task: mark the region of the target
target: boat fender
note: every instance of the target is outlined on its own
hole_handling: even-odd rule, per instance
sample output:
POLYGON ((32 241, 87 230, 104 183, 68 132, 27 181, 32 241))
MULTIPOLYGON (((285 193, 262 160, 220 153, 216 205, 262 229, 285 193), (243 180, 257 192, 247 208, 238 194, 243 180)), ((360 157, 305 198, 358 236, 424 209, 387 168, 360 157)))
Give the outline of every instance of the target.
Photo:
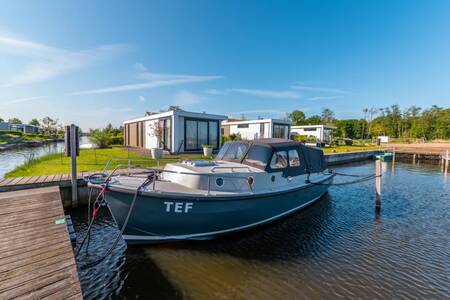
POLYGON ((247 180, 249 185, 252 186, 253 186, 254 182, 254 177, 250 176, 247 178, 247 180))

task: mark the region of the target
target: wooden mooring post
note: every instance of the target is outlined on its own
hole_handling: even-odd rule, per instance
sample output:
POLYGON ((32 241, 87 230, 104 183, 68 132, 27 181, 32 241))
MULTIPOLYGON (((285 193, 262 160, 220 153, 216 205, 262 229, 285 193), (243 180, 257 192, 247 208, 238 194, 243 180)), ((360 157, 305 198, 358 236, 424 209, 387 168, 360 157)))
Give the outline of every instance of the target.
POLYGON ((72 201, 72 206, 75 207, 78 205, 78 188, 77 169, 76 158, 79 154, 79 128, 73 124, 69 126, 66 126, 65 137, 65 155, 71 157, 71 179, 72 201))
POLYGON ((381 160, 376 160, 375 163, 375 179, 376 199, 376 212, 380 212, 381 208, 381 185, 382 167, 381 160))
POLYGON ((449 162, 450 158, 449 155, 449 150, 446 150, 445 156, 445 160, 444 173, 447 174, 448 172, 449 162))

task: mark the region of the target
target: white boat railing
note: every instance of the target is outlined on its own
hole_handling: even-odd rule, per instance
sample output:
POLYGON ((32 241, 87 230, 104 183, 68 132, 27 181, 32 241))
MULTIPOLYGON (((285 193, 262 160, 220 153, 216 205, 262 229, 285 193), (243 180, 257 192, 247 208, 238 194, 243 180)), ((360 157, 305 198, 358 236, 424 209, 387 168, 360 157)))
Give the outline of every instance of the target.
MULTIPOLYGON (((253 193, 253 186, 254 180, 253 176, 237 176, 235 175, 231 176, 221 173, 222 174, 212 172, 210 173, 195 173, 179 171, 167 170, 158 168, 135 165, 131 164, 132 161, 139 161, 154 162, 153 160, 137 159, 138 160, 129 159, 111 159, 105 166, 103 173, 108 175, 106 181, 107 182, 115 175, 119 176, 122 174, 118 174, 119 169, 127 169, 128 171, 127 176, 134 176, 140 174, 149 173, 151 177, 153 174, 152 186, 152 190, 155 191, 156 189, 156 182, 159 180, 158 175, 165 173, 184 175, 195 176, 207 176, 207 195, 210 195, 212 183, 211 182, 211 178, 225 178, 243 181, 244 180, 249 189, 250 192, 253 193), (108 169, 111 164, 113 160, 118 161, 126 161, 128 164, 120 164, 116 165, 112 172, 108 174, 108 169), (131 172, 132 169, 139 169, 143 171, 134 173, 131 172)), ((223 169, 230 169, 230 167, 223 167, 223 169)), ((245 167, 233 167, 236 168, 247 168, 245 167)), ((247 169, 250 171, 250 168, 247 169)))

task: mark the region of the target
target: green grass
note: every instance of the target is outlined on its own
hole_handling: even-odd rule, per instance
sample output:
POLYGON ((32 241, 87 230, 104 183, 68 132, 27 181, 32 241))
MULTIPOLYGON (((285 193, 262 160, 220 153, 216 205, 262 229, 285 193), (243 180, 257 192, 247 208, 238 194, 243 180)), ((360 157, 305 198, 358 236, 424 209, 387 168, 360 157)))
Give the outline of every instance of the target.
POLYGON ((52 138, 61 137, 61 136, 52 135, 41 133, 35 134, 29 133, 25 133, 18 131, 12 131, 0 130, 0 144, 15 144, 25 142, 42 142, 47 140, 48 139, 52 138))
MULTIPOLYGON (((32 160, 29 162, 16 168, 5 175, 6 178, 28 176, 36 176, 58 174, 66 174, 71 172, 71 163, 70 158, 58 153, 59 154, 50 154, 37 159, 32 160)), ((139 159, 149 159, 149 157, 124 150, 120 148, 112 148, 110 149, 97 149, 81 150, 80 154, 77 158, 77 172, 94 171, 101 171, 109 160, 113 158, 130 159, 138 160, 139 159)), ((190 159, 202 159, 203 157, 199 154, 197 155, 193 155, 170 158, 162 158, 159 163, 161 167, 167 163, 190 159)), ((141 162, 137 161, 134 163, 144 166, 150 167, 158 165, 156 160, 152 160, 149 162, 141 162)), ((121 162, 115 162, 110 165, 109 169, 113 169, 118 164, 127 164, 126 160, 121 162)))
POLYGON ((337 153, 348 152, 359 151, 376 150, 379 148, 378 147, 374 145, 364 145, 358 146, 360 145, 353 145, 351 146, 335 146, 328 148, 322 148, 325 154, 337 153))
MULTIPOLYGON (((58 153, 59 154, 50 154, 37 159, 34 159, 16 168, 5 175, 6 178, 28 176, 35 176, 59 174, 66 174, 71 172, 71 163, 70 158, 58 153)), ((143 159, 149 160, 148 156, 126 151, 126 150, 117 147, 109 149, 97 149, 81 150, 80 155, 77 159, 77 172, 94 171, 101 171, 109 160, 113 158, 130 159, 136 160, 143 159)), ((339 146, 330 148, 323 148, 325 154, 333 153, 333 149, 337 153, 344 152, 374 150, 379 149, 375 146, 339 146)), ((181 160, 196 159, 204 159, 203 155, 197 154, 191 155, 183 155, 179 157, 167 158, 160 159, 160 167, 168 163, 176 162, 181 160)), ((152 160, 149 162, 135 161, 136 164, 149 167, 156 166, 158 161, 152 160)), ((117 164, 126 163, 126 162, 115 162, 110 165, 109 169, 113 169, 117 164)))

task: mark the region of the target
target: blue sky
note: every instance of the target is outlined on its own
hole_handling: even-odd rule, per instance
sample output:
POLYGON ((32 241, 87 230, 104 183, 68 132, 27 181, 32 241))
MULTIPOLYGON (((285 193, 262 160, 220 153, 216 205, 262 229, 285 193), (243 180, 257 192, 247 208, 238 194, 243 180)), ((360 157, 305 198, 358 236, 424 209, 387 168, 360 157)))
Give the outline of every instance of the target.
POLYGON ((146 111, 158 111, 172 104, 193 111, 204 111, 238 117, 243 113, 249 118, 260 116, 281 117, 294 109, 304 110, 308 115, 319 114, 324 107, 331 108, 339 118, 361 117, 364 107, 382 107, 396 103, 405 108, 412 105, 427 107, 433 104, 449 107, 450 101, 450 1, 140 1, 0 1, 0 117, 5 119, 15 116, 27 121, 34 117, 41 118, 47 115, 58 118, 64 123, 74 122, 85 128, 103 126, 110 122, 117 126, 125 119, 142 115, 146 111))

